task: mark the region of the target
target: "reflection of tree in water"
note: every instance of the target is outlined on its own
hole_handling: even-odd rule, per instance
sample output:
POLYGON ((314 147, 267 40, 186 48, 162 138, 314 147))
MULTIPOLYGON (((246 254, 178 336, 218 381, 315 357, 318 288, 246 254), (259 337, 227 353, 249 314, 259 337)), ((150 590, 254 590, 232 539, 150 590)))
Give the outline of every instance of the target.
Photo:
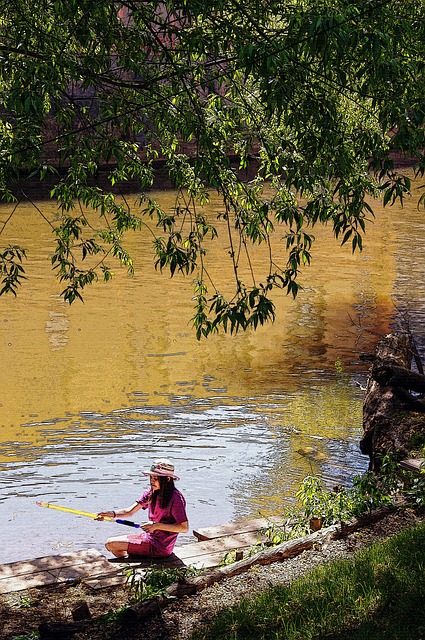
POLYGON ((49 311, 49 318, 45 324, 45 331, 48 335, 48 339, 52 350, 56 350, 63 349, 67 344, 69 337, 68 338, 69 321, 66 315, 62 313, 49 311))
POLYGON ((411 206, 417 202, 415 196, 408 212, 408 216, 404 215, 401 219, 396 218, 394 226, 398 237, 398 243, 396 247, 395 261, 397 266, 393 297, 396 308, 395 320, 404 324, 408 324, 414 338, 416 346, 422 360, 425 361, 425 282, 423 275, 425 268, 425 245, 417 231, 424 229, 423 220, 423 209, 411 206))
POLYGON ((271 408, 268 422, 274 442, 262 459, 258 461, 255 472, 231 487, 237 517, 242 517, 277 514, 294 501, 296 492, 303 478, 308 475, 318 475, 328 487, 338 484, 349 485, 353 477, 364 470, 367 463, 359 448, 362 424, 362 395, 353 384, 349 375, 337 374, 325 383, 315 385, 289 397, 287 404, 271 408))

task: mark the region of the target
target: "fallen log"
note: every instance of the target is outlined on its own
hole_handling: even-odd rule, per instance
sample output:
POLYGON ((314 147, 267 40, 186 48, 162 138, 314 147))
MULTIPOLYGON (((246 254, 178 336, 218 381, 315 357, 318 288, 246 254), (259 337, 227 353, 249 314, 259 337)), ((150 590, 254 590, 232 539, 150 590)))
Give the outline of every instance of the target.
POLYGON ((121 613, 124 624, 135 624, 164 607, 173 599, 194 594, 223 579, 238 575, 245 572, 255 565, 266 565, 276 562, 281 562, 288 558, 296 556, 316 545, 322 545, 331 540, 341 538, 358 529, 383 518, 390 512, 390 508, 382 508, 370 514, 353 520, 348 523, 335 524, 306 536, 288 541, 274 547, 270 547, 242 560, 218 568, 204 571, 201 575, 183 580, 168 587, 164 596, 159 596, 131 606, 121 613))
POLYGON ((405 409, 414 412, 421 413, 425 413, 425 400, 411 395, 409 392, 402 388, 393 388, 393 393, 402 404, 405 409))
POLYGON ((413 371, 404 367, 388 364, 377 365, 372 369, 371 374, 376 382, 382 386, 401 387, 405 389, 421 393, 425 391, 425 375, 413 371))

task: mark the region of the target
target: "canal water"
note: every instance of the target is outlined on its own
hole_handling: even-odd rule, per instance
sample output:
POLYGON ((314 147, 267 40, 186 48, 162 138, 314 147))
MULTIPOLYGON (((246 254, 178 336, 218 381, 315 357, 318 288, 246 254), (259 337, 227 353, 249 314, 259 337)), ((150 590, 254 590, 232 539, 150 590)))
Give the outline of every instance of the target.
MULTIPOLYGON (((129 532, 129 528, 38 507, 37 500, 90 512, 127 506, 140 496, 147 483, 142 471, 155 457, 171 457, 181 478, 179 486, 186 497, 191 529, 246 517, 279 513, 291 502, 303 476, 317 473, 327 486, 351 483, 353 476, 367 470, 368 460, 358 451, 362 430, 362 406, 368 366, 359 356, 373 351, 378 339, 407 315, 423 357, 425 348, 425 224, 417 193, 404 205, 383 210, 378 202, 373 203, 377 219, 368 227, 363 253, 353 255, 348 247, 339 247, 329 229, 317 229, 312 265, 302 274, 303 289, 295 301, 281 293, 275 295, 276 323, 234 336, 214 335, 198 343, 190 322, 193 315, 192 279, 156 273, 152 263, 150 238, 142 233, 128 238, 137 271, 132 279, 118 269, 112 283, 97 283, 86 291, 84 304, 67 305, 60 298, 61 286, 50 273, 51 229, 33 206, 23 204, 10 220, 1 237, 3 243, 20 243, 28 249, 27 279, 16 297, 0 297, 0 355, 1 377, 0 412, 0 563, 87 548, 102 549, 106 537, 129 532)), ((232 276, 225 257, 228 249, 223 241, 214 247, 214 277, 225 284, 232 276)), ((158 191, 152 196, 172 207, 175 193, 158 191)), ((37 204, 47 218, 54 215, 54 205, 48 201, 37 204)), ((7 220, 12 207, 0 208, 0 221, 7 220)), ((254 264, 261 265, 262 254, 254 252, 254 264)), ((181 542, 192 540, 189 535, 180 537, 181 542)), ((217 199, 208 206, 220 208, 217 199)))

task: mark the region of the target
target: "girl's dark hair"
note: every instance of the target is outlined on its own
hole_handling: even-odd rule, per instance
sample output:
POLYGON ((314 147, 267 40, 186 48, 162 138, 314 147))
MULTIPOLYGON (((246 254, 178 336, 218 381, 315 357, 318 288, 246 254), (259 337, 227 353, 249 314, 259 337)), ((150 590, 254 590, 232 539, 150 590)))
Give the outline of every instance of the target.
POLYGON ((166 507, 170 500, 172 494, 175 488, 174 481, 171 477, 158 476, 160 487, 158 491, 153 491, 150 499, 152 511, 155 509, 156 501, 158 500, 159 505, 162 509, 166 507))

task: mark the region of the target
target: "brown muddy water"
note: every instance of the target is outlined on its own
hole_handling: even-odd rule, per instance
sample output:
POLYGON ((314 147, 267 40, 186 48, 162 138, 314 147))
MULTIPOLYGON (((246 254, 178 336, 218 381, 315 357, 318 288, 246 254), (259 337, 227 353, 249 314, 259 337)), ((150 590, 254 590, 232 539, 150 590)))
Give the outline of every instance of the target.
MULTIPOLYGON (((27 280, 16 297, 0 297, 0 362, 2 379, 0 397, 0 509, 1 563, 91 547, 102 550, 105 537, 130 532, 125 527, 37 507, 39 500, 91 512, 126 506, 139 497, 147 483, 141 472, 154 457, 171 457, 181 478, 179 486, 186 496, 191 529, 254 515, 275 513, 291 502, 301 479, 309 473, 319 474, 327 485, 348 484, 368 466, 358 447, 362 430, 362 401, 368 366, 358 356, 373 350, 379 336, 387 332, 402 315, 407 313, 422 355, 425 349, 425 225, 423 211, 417 208, 418 191, 404 206, 384 210, 375 202, 376 221, 368 227, 363 253, 352 255, 348 247, 339 248, 328 229, 315 229, 316 241, 312 265, 305 270, 304 289, 295 301, 282 294, 275 296, 277 316, 275 323, 237 336, 216 335, 197 343, 190 321, 193 314, 192 279, 158 274, 152 266, 150 238, 142 234, 128 238, 135 259, 136 275, 131 279, 122 271, 108 284, 98 283, 87 290, 84 304, 66 305, 58 295, 62 287, 50 273, 51 229, 31 205, 21 205, 1 235, 2 244, 19 242, 28 249, 27 280)), ((224 242, 213 247, 215 277, 225 284, 232 276, 224 258, 228 249, 224 242)), ((172 191, 151 194, 172 206, 175 200, 172 191)), ((55 212, 52 202, 37 203, 48 218, 55 212)), ((0 207, 0 221, 6 221, 12 207, 0 207)), ((253 259, 261 265, 261 253, 253 259)), ((218 199, 210 206, 220 208, 218 199)))

